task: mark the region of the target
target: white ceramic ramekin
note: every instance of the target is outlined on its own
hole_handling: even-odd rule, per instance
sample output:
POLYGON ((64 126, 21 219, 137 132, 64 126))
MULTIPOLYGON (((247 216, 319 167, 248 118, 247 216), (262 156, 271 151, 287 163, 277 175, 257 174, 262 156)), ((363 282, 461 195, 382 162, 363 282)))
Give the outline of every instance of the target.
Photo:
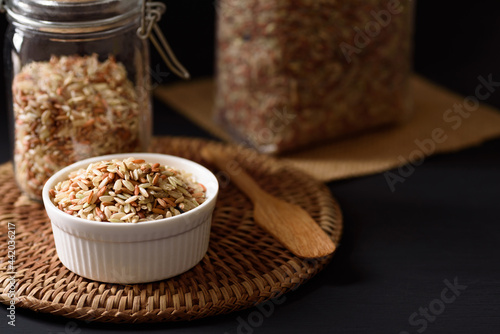
POLYGON ((129 153, 101 156, 80 161, 55 173, 46 183, 43 189, 43 200, 46 211, 51 221, 57 253, 61 261, 68 269, 81 276, 98 281, 125 284, 150 282, 165 279, 183 273, 197 264, 203 257, 208 249, 211 221, 218 191, 218 183, 216 177, 206 168, 192 161, 178 157, 160 154, 140 153, 129 153), (158 163, 191 173, 197 181, 203 184, 207 190, 207 200, 199 206, 189 211, 176 216, 159 220, 136 223, 121 223, 95 222, 72 216, 58 209, 49 198, 49 191, 59 182, 67 178, 70 171, 85 168, 92 162, 114 159, 124 159, 132 156, 137 159, 143 159, 149 162, 158 163))

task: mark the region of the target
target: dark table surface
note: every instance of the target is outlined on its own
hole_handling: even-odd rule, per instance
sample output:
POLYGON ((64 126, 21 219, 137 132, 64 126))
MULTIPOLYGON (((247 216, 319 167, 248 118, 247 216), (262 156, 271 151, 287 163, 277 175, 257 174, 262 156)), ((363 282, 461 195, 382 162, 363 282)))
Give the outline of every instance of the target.
MULTIPOLYGON (((391 192, 383 173, 344 181, 327 183, 332 193, 340 203, 344 216, 345 228, 341 244, 332 261, 320 274, 298 289, 283 296, 273 309, 264 312, 254 308, 231 314, 190 322, 141 325, 123 325, 82 322, 16 308, 16 327, 8 326, 5 307, 0 307, 0 333, 121 333, 135 331, 154 333, 447 333, 500 333, 500 144, 500 138, 459 152, 430 157, 391 192)), ((491 1, 478 1, 476 6, 449 1, 435 2, 420 1, 417 9, 415 46, 415 71, 463 95, 473 95, 478 75, 491 75, 500 82, 500 51, 496 46, 500 40, 499 13, 491 1)), ((155 100, 156 134, 185 135, 210 138, 210 136, 168 107, 155 100), (165 131, 159 124, 168 118, 174 119, 178 127, 165 131)), ((9 160, 5 118, 1 119, 0 162, 9 160)), ((486 103, 500 108, 500 95, 497 91, 486 103)), ((188 62, 197 63, 197 59, 187 57, 188 62)))

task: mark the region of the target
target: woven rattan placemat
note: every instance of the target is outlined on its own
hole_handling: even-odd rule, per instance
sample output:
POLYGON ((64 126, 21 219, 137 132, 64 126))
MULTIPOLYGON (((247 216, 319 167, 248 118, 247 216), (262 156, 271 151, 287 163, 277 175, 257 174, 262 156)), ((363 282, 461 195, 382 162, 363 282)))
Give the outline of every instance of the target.
MULTIPOLYGON (((333 256, 315 260, 298 259, 253 223, 252 204, 233 184, 221 183, 220 193, 214 215, 208 252, 199 264, 189 271, 171 279, 147 284, 125 285, 102 283, 83 278, 67 270, 58 259, 49 222, 42 204, 30 201, 21 195, 13 179, 13 172, 10 164, 5 164, 0 167, 0 190, 5 196, 0 197, 0 301, 5 304, 10 303, 9 292, 12 274, 8 271, 8 229, 15 230, 15 289, 18 307, 84 320, 107 322, 151 322, 192 320, 248 308, 287 292, 304 283, 324 268, 333 256)), ((340 209, 327 188, 302 172, 272 158, 233 146, 196 139, 163 137, 155 139, 153 151, 181 156, 206 164, 198 154, 204 145, 218 145, 234 154, 239 163, 253 176, 264 189, 286 200, 304 207, 337 244, 342 230, 342 219, 340 209)))

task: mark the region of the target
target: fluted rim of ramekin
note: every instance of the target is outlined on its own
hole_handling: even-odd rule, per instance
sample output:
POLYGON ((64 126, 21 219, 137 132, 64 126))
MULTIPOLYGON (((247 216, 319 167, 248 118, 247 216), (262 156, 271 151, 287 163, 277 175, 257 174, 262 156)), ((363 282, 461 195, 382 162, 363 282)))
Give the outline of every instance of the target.
MULTIPOLYGON (((184 229, 178 230, 176 234, 185 232, 199 225, 186 224, 190 217, 198 215, 214 206, 218 195, 219 185, 216 176, 209 170, 200 164, 188 159, 172 155, 142 152, 131 152, 98 156, 78 161, 60 170, 52 175, 45 184, 42 191, 42 197, 45 208, 50 219, 51 214, 59 216, 62 220, 66 220, 72 225, 73 229, 79 230, 80 229, 90 231, 108 232, 129 234, 140 230, 142 234, 145 229, 155 230, 174 225, 184 224, 184 229), (203 179, 210 179, 210 185, 203 184, 207 187, 207 199, 197 207, 191 210, 176 216, 150 221, 134 223, 118 223, 100 222, 92 221, 70 215, 62 211, 50 200, 49 191, 56 183, 62 180, 72 171, 87 167, 91 163, 105 160, 118 159, 123 159, 129 157, 138 158, 151 161, 157 159, 161 160, 160 163, 164 160, 172 160, 174 163, 167 163, 175 168, 183 169, 175 166, 175 161, 188 165, 203 172, 204 176, 203 179), (208 195, 209 189, 214 193, 208 195)), ((62 226, 51 219, 52 223, 57 225, 60 228, 68 232, 67 226, 62 226)), ((190 171, 198 182, 201 176, 190 171)))

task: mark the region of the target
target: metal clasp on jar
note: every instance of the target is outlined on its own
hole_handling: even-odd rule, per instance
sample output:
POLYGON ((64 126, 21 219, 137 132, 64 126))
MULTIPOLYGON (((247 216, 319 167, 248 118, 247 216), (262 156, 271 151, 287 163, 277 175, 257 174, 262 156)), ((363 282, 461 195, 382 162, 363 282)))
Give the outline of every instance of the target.
POLYGON ((157 24, 166 10, 166 5, 161 2, 155 2, 148 0, 144 0, 142 3, 141 26, 137 29, 137 34, 141 39, 145 39, 149 38, 152 43, 155 47, 166 64, 173 73, 184 79, 189 79, 190 75, 183 65, 179 62, 162 32, 160 28, 157 24))

